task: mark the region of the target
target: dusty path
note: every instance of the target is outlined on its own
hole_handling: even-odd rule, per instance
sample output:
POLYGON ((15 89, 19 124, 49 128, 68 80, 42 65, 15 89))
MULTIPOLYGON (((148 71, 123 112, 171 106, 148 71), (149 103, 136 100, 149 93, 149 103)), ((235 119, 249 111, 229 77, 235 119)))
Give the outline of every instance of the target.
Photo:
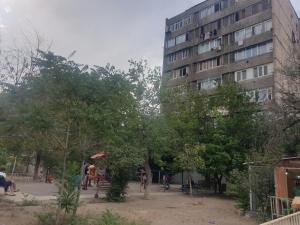
POLYGON ((131 197, 126 203, 120 204, 105 203, 103 204, 90 204, 85 206, 80 209, 80 213, 85 214, 90 214, 94 215, 107 209, 118 213, 124 217, 136 220, 141 220, 149 222, 152 225, 208 225, 212 224, 219 225, 253 225, 257 224, 254 220, 250 220, 239 216, 234 206, 234 201, 217 198, 210 198, 206 197, 200 198, 192 198, 188 196, 177 194, 178 195, 158 196, 153 196, 151 200, 144 200, 140 197, 131 197))
MULTIPOLYGON (((118 213, 122 216, 132 220, 140 220, 145 221, 152 225, 256 225, 256 221, 239 216, 234 206, 234 201, 216 197, 190 197, 179 192, 162 192, 158 186, 153 188, 153 194, 150 200, 143 200, 136 184, 130 184, 129 197, 125 203, 85 203, 79 208, 79 213, 83 215, 91 215, 95 216, 100 215, 103 211, 108 210, 118 213)), ((47 211, 46 206, 20 207, 11 207, 13 206, 0 201, 0 225, 35 225, 35 214, 47 211)), ((30 190, 36 194, 47 195, 55 193, 55 189, 51 186, 46 188, 43 186, 31 188, 30 190)))

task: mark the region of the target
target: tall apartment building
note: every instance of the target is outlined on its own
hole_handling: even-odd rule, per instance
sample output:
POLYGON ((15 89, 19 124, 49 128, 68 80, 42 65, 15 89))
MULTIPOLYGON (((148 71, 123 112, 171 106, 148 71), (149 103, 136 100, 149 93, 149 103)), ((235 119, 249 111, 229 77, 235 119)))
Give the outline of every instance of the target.
POLYGON ((163 72, 166 87, 181 87, 184 83, 200 90, 209 90, 214 88, 219 84, 225 81, 233 81, 238 82, 247 89, 257 93, 259 102, 267 102, 279 98, 279 90, 283 84, 282 67, 290 55, 295 43, 299 43, 300 25, 298 16, 289 0, 207 0, 166 21, 166 25, 163 72))

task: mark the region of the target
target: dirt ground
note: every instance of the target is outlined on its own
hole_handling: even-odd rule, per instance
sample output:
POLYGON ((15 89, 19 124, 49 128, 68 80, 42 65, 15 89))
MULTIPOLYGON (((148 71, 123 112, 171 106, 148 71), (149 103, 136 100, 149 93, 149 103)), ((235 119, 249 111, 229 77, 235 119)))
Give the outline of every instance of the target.
MULTIPOLYGON (((257 224, 254 220, 239 216, 237 211, 234 206, 234 201, 215 197, 191 197, 177 193, 157 193, 159 194, 154 194, 150 200, 143 200, 141 196, 133 196, 129 197, 126 203, 85 203, 80 208, 79 213, 83 215, 90 215, 95 216, 99 215, 106 210, 110 210, 121 215, 122 216, 132 220, 145 221, 152 225, 209 225, 213 224, 218 225, 253 225, 257 224)), ((35 213, 48 211, 44 206, 11 207, 12 205, 0 202, 0 225, 35 225, 35 213)))

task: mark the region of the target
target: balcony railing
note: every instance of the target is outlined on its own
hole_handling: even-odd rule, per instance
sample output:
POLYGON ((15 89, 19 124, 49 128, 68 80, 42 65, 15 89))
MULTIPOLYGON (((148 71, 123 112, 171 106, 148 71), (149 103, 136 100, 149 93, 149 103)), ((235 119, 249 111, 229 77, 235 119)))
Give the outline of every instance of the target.
POLYGON ((282 217, 278 219, 262 224, 260 225, 299 225, 300 223, 300 212, 297 212, 297 213, 282 217))

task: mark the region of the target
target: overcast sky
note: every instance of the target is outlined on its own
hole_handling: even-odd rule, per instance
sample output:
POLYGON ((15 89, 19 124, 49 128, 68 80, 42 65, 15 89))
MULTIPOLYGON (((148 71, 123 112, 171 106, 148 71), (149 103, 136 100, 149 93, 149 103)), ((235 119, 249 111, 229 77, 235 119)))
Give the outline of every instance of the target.
MULTIPOLYGON (((0 0, 0 34, 1 40, 0 47, 3 47, 9 43, 16 43, 21 46, 20 40, 24 39, 24 33, 31 39, 34 29, 44 38, 44 43, 52 43, 51 50, 64 56, 68 56, 72 51, 77 50, 76 54, 74 58, 77 62, 93 65, 104 65, 108 62, 122 69, 127 67, 127 62, 129 58, 138 59, 147 59, 151 65, 162 66, 164 31, 165 19, 175 15, 202 1, 203 0, 0 0)), ((300 15, 300 0, 292 0, 298 15, 300 15)))

